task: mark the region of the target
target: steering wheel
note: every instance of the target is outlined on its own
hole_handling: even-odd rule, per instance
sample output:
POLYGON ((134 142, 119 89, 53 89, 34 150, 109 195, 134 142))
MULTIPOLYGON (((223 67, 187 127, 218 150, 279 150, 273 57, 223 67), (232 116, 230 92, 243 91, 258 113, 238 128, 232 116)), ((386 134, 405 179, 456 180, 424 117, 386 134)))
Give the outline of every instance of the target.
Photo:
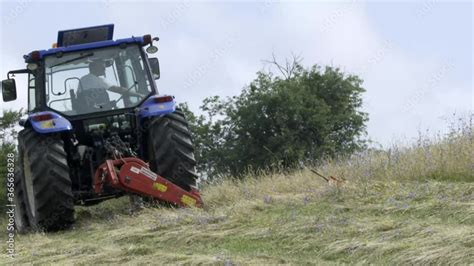
POLYGON ((135 92, 130 91, 122 87, 117 86, 113 86, 107 89, 109 90, 109 91, 120 94, 121 94, 123 98, 124 95, 131 96, 142 97, 144 96, 140 94, 135 92))
POLYGON ((109 91, 121 94, 121 96, 115 101, 117 102, 121 100, 125 95, 139 97, 144 97, 141 94, 129 91, 133 88, 133 87, 138 85, 139 84, 135 82, 135 83, 131 85, 128 89, 121 87, 117 86, 113 86, 108 89, 109 91))

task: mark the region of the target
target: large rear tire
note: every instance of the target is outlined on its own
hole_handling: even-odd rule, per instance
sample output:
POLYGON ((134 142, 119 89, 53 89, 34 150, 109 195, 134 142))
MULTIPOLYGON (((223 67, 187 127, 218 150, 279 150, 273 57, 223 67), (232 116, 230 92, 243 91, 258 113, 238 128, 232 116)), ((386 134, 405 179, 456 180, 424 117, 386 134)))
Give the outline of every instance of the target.
MULTIPOLYGON (((22 165, 23 165, 21 156, 19 156, 19 164, 15 173, 15 183, 14 181, 15 189, 15 196, 14 200, 15 208, 15 214, 14 218, 16 231, 20 233, 24 233, 28 231, 29 227, 29 222, 26 207, 27 209, 26 202, 27 200, 25 194, 23 186, 24 178, 23 174, 22 165)), ((22 149, 19 145, 19 153, 22 154, 22 149)))
POLYGON ((188 123, 182 111, 178 109, 176 111, 161 117, 154 118, 150 121, 147 138, 148 142, 148 155, 151 170, 184 189, 189 191, 191 188, 196 186, 198 176, 196 172, 196 161, 194 155, 194 147, 192 141, 191 134, 188 127, 188 123))
POLYGON ((24 194, 23 198, 30 227, 34 230, 54 231, 68 228, 74 221, 74 199, 71 189, 72 183, 70 179, 66 153, 64 149, 64 144, 59 135, 50 134, 46 135, 36 133, 32 128, 26 128, 19 133, 20 166, 22 179, 20 189, 24 194))

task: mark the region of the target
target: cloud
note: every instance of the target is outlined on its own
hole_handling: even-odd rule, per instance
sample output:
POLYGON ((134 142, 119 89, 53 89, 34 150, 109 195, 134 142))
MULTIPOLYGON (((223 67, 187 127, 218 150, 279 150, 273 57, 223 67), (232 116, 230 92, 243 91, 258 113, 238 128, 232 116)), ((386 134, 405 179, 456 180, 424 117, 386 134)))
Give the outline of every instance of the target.
MULTIPOLYGON (((204 98, 213 95, 229 96, 238 94, 243 87, 251 82, 257 72, 264 66, 261 60, 270 58, 274 52, 281 60, 293 53, 301 54, 304 59, 303 63, 308 66, 313 64, 337 66, 349 73, 360 75, 365 80, 364 110, 370 113, 368 128, 369 137, 386 145, 395 136, 415 137, 420 125, 441 130, 446 123, 439 118, 454 110, 472 110, 472 81, 461 80, 457 74, 462 68, 458 61, 453 61, 452 67, 446 67, 447 58, 428 52, 415 52, 401 39, 380 31, 368 14, 367 4, 355 1, 338 3, 328 2, 277 2, 269 1, 254 3, 250 2, 230 3, 180 2, 118 2, 109 0, 97 3, 81 4, 83 10, 93 10, 93 12, 70 14, 67 20, 67 25, 87 26, 113 22, 115 26, 115 37, 119 38, 149 33, 160 37, 158 55, 163 76, 156 82, 161 93, 174 94, 179 101, 187 101, 195 112, 204 98)), ((1 71, 22 67, 20 54, 8 55, 6 51, 17 51, 15 44, 3 42, 1 71)), ((46 20, 39 23, 43 35, 55 36, 57 30, 64 29, 63 25, 46 20)), ((419 5, 411 12, 417 21, 427 18, 435 8, 431 3, 418 12, 419 5)), ((56 6, 55 14, 70 10, 70 6, 56 6)), ((29 44, 25 52, 39 47, 29 44)), ((25 89, 20 104, 25 105, 25 89)), ((50 43, 48 38, 41 43, 50 43)), ((7 106, 17 107, 17 103, 7 106)))

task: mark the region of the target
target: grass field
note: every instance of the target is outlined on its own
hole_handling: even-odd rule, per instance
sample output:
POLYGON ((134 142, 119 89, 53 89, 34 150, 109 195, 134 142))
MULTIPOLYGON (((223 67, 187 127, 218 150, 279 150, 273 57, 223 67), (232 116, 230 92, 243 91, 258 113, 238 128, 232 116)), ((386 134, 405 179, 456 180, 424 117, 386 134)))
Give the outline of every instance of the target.
MULTIPOLYGON (((472 126, 461 128, 444 137, 424 139, 407 148, 394 147, 386 151, 371 151, 343 160, 326 162, 318 167, 320 172, 346 178, 347 182, 341 187, 331 186, 307 169, 287 174, 263 174, 240 181, 228 179, 203 186, 202 193, 206 205, 205 209, 148 208, 135 215, 128 215, 128 200, 124 198, 106 202, 98 206, 77 209, 77 223, 73 229, 65 232, 46 234, 39 233, 17 236, 15 263, 39 263, 112 264, 119 263, 226 264, 329 264, 333 263, 418 264, 474 264, 474 143, 472 126)), ((2 256, 0 264, 14 262, 2 256)), ((0 239, 5 244, 5 234, 0 239)))

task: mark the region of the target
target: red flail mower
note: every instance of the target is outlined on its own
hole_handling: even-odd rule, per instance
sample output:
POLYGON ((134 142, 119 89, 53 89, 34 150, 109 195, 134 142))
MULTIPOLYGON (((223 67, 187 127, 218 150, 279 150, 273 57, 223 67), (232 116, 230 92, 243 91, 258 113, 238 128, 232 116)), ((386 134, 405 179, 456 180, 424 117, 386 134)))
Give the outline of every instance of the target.
POLYGON ((99 167, 95 173, 93 186, 95 191, 98 195, 102 194, 104 182, 117 189, 152 198, 160 201, 164 201, 182 207, 190 206, 195 207, 202 207, 202 201, 199 193, 194 187, 187 191, 169 181, 150 170, 148 164, 137 158, 130 157, 120 159, 108 160, 99 167))

